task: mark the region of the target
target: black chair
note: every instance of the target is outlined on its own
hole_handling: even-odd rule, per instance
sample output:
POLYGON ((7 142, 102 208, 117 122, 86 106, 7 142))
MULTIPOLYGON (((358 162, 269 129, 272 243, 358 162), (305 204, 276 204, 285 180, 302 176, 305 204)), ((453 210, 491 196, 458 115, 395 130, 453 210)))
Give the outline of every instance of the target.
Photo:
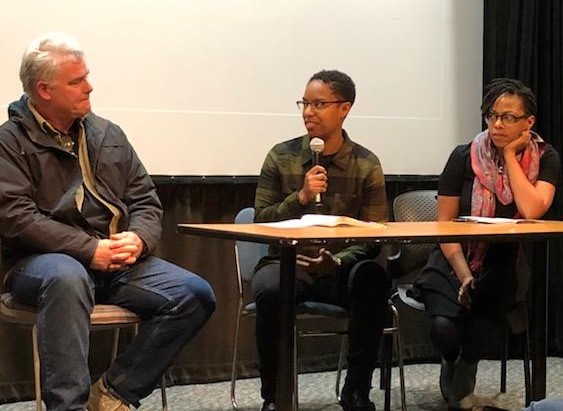
MULTIPOLYGON (((345 308, 336 305, 309 301, 300 303, 296 305, 297 330, 294 342, 296 348, 298 339, 304 337, 319 337, 336 336, 341 338, 335 388, 335 395, 338 402, 340 398, 340 383, 347 345, 347 312, 345 308), (304 320, 322 317, 336 319, 335 323, 340 323, 340 327, 320 330, 306 330, 299 326, 304 320)), ((237 307, 233 349, 231 380, 231 402, 233 409, 239 410, 236 400, 236 386, 240 321, 242 317, 252 316, 256 315, 256 306, 254 302, 246 303, 245 290, 245 284, 250 282, 256 265, 260 258, 267 254, 268 245, 241 241, 236 241, 235 246, 235 254, 239 300, 237 307)), ((403 410, 406 411, 405 404, 404 376, 402 364, 402 347, 400 337, 398 320, 394 306, 390 306, 393 316, 393 325, 384 329, 384 333, 394 336, 398 348, 399 358, 401 388, 401 395, 403 410)), ((254 219, 254 208, 249 207, 240 211, 235 218, 235 223, 252 223, 254 219)), ((297 349, 293 350, 296 375, 297 373, 297 349)), ((297 393, 297 374, 294 378, 296 384, 295 391, 297 393)), ((390 394, 387 389, 386 398, 390 394)))
MULTIPOLYGON (((388 268, 395 282, 396 291, 390 298, 394 301, 400 300, 406 305, 420 311, 424 311, 425 307, 423 303, 413 298, 411 293, 412 282, 425 266, 427 259, 435 244, 406 244, 400 246, 400 252, 388 259, 388 268)), ((393 200, 393 213, 395 221, 432 221, 437 220, 437 190, 416 190, 401 194, 393 200)), ((526 403, 529 404, 531 383, 530 378, 529 338, 527 314, 527 307, 524 300, 518 307, 523 311, 524 325, 521 333, 522 337, 526 403)), ((501 348, 501 371, 500 392, 505 394, 508 353, 508 345, 512 330, 508 325, 504 334, 504 341, 501 348)))

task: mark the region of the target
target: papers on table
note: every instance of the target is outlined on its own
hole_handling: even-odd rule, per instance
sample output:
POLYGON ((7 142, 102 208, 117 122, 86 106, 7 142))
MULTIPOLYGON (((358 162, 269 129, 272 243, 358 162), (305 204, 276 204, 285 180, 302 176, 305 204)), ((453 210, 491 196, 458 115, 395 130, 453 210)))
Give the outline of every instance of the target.
POLYGON ((384 228, 385 225, 375 222, 367 222, 344 216, 327 215, 317 214, 305 214, 299 219, 292 219, 275 222, 261 223, 258 224, 265 226, 279 228, 300 228, 314 226, 325 226, 329 227, 344 226, 364 227, 371 228, 384 228))
POLYGON ((515 223, 534 223, 538 221, 533 219, 519 219, 507 218, 491 217, 469 216, 460 216, 452 221, 463 222, 468 222, 479 223, 492 224, 515 223))

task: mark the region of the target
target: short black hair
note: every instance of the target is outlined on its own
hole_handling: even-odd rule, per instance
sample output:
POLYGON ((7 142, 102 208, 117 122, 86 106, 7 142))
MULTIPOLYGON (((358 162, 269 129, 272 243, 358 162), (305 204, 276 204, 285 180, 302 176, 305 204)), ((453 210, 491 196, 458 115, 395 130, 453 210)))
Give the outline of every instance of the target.
POLYGON ((314 80, 318 80, 328 84, 334 93, 344 100, 349 102, 353 105, 356 95, 354 81, 346 74, 336 70, 323 70, 316 73, 310 78, 309 83, 314 80))
POLYGON ((537 107, 536 98, 531 89, 518 80, 509 78, 495 78, 484 88, 484 95, 481 107, 481 112, 483 116, 486 116, 491 110, 496 100, 503 94, 515 95, 521 99, 526 115, 531 116, 529 115, 537 116, 537 107))

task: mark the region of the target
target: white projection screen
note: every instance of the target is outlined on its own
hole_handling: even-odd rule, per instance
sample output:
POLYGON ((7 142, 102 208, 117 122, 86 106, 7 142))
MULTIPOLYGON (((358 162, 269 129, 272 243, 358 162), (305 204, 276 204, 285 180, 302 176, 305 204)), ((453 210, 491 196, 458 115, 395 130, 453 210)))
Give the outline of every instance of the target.
POLYGON ((380 157, 386 174, 439 174, 453 146, 470 140, 480 129, 479 108, 482 84, 482 1, 466 0, 101 0, 92 1, 59 0, 20 0, 2 5, 0 84, 0 121, 6 121, 8 104, 22 94, 18 73, 22 53, 32 39, 47 31, 62 31, 77 37, 85 51, 93 87, 92 100, 94 112, 121 125, 151 174, 178 176, 228 176, 257 175, 266 153, 275 143, 303 134, 304 128, 295 101, 302 97, 306 82, 312 74, 322 69, 339 69, 349 74, 357 85, 357 99, 345 127, 354 140, 368 147, 380 157))

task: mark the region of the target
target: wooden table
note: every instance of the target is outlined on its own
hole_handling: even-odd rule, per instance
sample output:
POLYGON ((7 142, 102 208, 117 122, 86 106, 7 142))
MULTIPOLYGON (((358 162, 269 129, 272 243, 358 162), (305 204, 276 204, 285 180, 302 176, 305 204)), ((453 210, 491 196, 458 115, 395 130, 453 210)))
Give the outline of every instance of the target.
POLYGON ((276 403, 280 411, 298 410, 296 394, 294 388, 293 356, 294 324, 295 319, 294 306, 294 292, 296 247, 306 245, 379 243, 377 244, 436 243, 486 241, 532 242, 534 247, 531 299, 532 313, 531 318, 532 400, 542 399, 546 396, 547 308, 548 261, 547 247, 549 239, 563 237, 563 221, 542 221, 544 222, 510 224, 483 224, 463 222, 395 222, 387 223, 385 228, 376 229, 345 226, 335 227, 312 227, 292 229, 267 227, 259 224, 178 224, 178 233, 217 238, 247 241, 278 245, 281 250, 280 305, 280 345, 276 403))

